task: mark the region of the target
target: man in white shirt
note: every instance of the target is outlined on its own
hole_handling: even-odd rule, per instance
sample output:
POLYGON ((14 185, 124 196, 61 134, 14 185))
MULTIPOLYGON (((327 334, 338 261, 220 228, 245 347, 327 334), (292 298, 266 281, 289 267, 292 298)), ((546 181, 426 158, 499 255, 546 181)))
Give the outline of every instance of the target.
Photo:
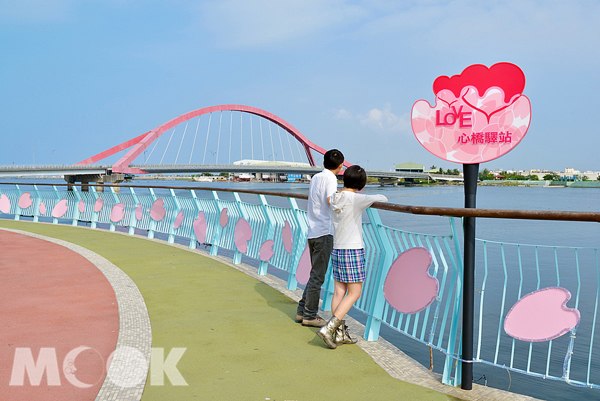
POLYGON ((308 226, 308 243, 312 265, 310 276, 297 309, 296 322, 305 326, 322 327, 327 322, 317 315, 321 288, 323 284, 333 247, 333 229, 331 221, 331 213, 327 198, 333 195, 337 190, 337 175, 343 167, 344 157, 342 153, 335 148, 325 153, 323 164, 325 169, 312 178, 309 189, 307 210, 308 226))

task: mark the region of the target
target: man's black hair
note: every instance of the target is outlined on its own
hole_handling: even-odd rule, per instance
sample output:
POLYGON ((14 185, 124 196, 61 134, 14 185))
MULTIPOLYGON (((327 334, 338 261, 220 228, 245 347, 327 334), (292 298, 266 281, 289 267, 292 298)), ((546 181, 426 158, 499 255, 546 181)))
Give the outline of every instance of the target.
POLYGON ((362 190, 366 184, 367 179, 367 175, 364 169, 357 165, 353 165, 345 170, 343 176, 344 187, 358 190, 362 190))
POLYGON ((338 166, 344 162, 344 155, 339 150, 335 149, 331 149, 325 153, 324 158, 324 167, 329 170, 335 170, 338 166))

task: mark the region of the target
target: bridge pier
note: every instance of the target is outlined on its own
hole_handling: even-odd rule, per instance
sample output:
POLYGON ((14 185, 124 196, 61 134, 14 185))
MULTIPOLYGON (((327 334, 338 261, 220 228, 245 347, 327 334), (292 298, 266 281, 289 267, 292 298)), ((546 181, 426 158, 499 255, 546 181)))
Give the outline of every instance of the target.
MULTIPOLYGON (((94 182, 97 184, 118 184, 124 181, 125 175, 121 173, 114 174, 87 174, 65 175, 64 176, 65 181, 69 184, 68 186, 68 190, 72 190, 73 185, 78 182, 82 184, 81 190, 85 192, 89 191, 89 183, 94 182)), ((97 192, 103 192, 105 187, 101 186, 97 186, 96 188, 97 192)), ((120 192, 120 188, 115 188, 115 192, 120 192)))
POLYGON ((398 186, 400 179, 395 177, 379 177, 378 180, 379 184, 383 187, 387 185, 390 185, 395 187, 398 186))

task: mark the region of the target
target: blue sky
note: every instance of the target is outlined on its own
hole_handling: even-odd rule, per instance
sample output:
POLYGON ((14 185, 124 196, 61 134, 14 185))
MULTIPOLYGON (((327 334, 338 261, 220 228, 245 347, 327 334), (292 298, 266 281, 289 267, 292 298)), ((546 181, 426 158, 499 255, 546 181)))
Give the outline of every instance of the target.
POLYGON ((458 74, 470 64, 516 63, 526 75, 525 94, 532 102, 532 125, 522 143, 504 157, 482 164, 480 168, 564 170, 565 166, 584 170, 600 170, 598 117, 600 72, 600 2, 593 0, 547 1, 519 0, 493 1, 447 0, 400 1, 282 0, 164 1, 119 0, 36 0, 0 1, 1 87, 0 113, 3 127, 0 164, 32 164, 34 155, 37 164, 74 163, 153 128, 187 111, 220 104, 242 104, 267 110, 290 123, 312 141, 325 148, 340 148, 348 160, 372 170, 390 170, 394 164, 408 161, 454 169, 462 167, 431 155, 417 142, 410 128, 411 105, 421 98, 433 102, 432 84, 437 76, 458 74))

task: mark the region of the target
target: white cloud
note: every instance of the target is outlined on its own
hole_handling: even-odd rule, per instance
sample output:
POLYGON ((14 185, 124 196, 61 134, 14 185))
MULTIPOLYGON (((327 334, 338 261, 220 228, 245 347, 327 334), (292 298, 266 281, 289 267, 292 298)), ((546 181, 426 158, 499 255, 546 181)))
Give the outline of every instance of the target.
POLYGON ((391 103, 387 102, 382 109, 374 108, 364 113, 354 113, 345 109, 337 109, 333 111, 334 117, 341 120, 352 120, 358 122, 362 127, 379 134, 388 134, 411 133, 410 119, 410 115, 406 113, 400 116, 393 113, 391 103))
POLYGON ((397 133, 404 132, 410 129, 410 122, 408 119, 408 113, 401 116, 396 115, 392 111, 391 105, 388 101, 384 106, 382 110, 374 108, 369 111, 360 119, 360 123, 364 126, 376 131, 397 133))
POLYGON ((345 109, 335 109, 334 112, 334 116, 336 119, 347 120, 351 120, 354 118, 353 114, 349 111, 345 109))

